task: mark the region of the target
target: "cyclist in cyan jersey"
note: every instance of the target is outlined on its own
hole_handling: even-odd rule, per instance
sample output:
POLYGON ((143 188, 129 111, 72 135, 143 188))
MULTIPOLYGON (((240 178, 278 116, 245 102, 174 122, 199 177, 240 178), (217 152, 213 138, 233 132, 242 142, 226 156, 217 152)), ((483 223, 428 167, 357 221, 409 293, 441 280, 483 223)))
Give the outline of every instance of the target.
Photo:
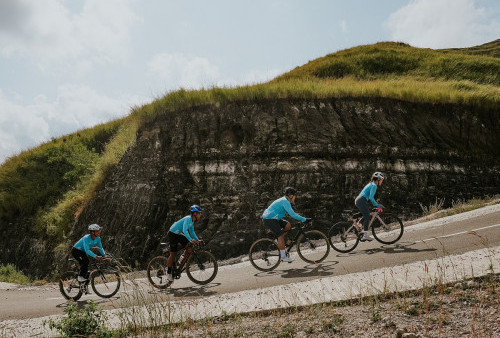
POLYGON ((85 282, 88 278, 89 256, 97 260, 103 259, 106 255, 101 243, 100 234, 102 227, 96 224, 92 224, 87 228, 91 233, 84 236, 76 243, 74 245, 71 252, 73 257, 78 261, 80 265, 80 269, 78 277, 78 282, 85 282), (102 256, 98 256, 90 250, 93 246, 97 246, 101 255, 102 256))
POLYGON ((355 204, 362 214, 363 216, 363 239, 369 241, 373 240, 368 234, 368 229, 370 218, 370 210, 368 206, 368 200, 375 207, 383 209, 383 206, 376 201, 375 202, 374 196, 376 192, 378 187, 381 186, 384 179, 384 175, 380 172, 375 172, 372 176, 370 182, 362 190, 355 200, 355 204))
POLYGON ((181 245, 180 249, 184 248, 189 242, 197 245, 200 241, 194 230, 194 223, 200 220, 202 211, 202 207, 198 205, 194 205, 190 207, 191 214, 173 223, 169 230, 168 235, 170 246, 170 254, 167 263, 167 279, 169 282, 173 282, 173 278, 172 271, 177 251, 179 250, 178 246, 181 245))
POLYGON ((290 263, 294 260, 286 256, 285 243, 285 235, 291 228, 291 224, 282 218, 287 214, 295 219, 304 222, 312 220, 307 218, 306 218, 294 212, 291 205, 295 201, 296 195, 296 190, 291 187, 287 187, 284 191, 285 196, 282 197, 276 200, 264 211, 262 215, 264 227, 270 229, 278 240, 277 244, 280 251, 282 261, 290 263))

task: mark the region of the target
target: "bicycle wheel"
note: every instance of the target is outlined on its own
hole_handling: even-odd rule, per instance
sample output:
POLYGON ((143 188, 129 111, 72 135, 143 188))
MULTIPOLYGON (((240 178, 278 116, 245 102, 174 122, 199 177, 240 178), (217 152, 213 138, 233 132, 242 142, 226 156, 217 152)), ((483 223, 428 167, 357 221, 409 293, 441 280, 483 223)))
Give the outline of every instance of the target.
POLYGON ((398 241, 402 237, 404 229, 402 220, 398 217, 394 215, 385 213, 381 215, 377 215, 372 224, 372 233, 375 239, 380 242, 384 244, 392 244, 398 241))
POLYGON ((148 279, 152 286, 161 289, 167 288, 170 283, 167 279, 167 265, 168 259, 163 256, 157 256, 152 259, 149 263, 147 269, 147 275, 148 279))
POLYGON ((63 274, 59 280, 59 286, 61 294, 63 295, 65 299, 70 300, 76 301, 81 298, 82 294, 82 289, 80 288, 80 284, 77 279, 78 273, 74 271, 68 271, 63 274))
POLYGON ((207 251, 196 251, 191 255, 186 263, 186 272, 189 279, 193 282, 197 284, 204 285, 210 283, 215 277, 217 273, 218 269, 217 262, 213 254, 207 251))
POLYGON ((249 258, 251 263, 257 270, 264 271, 270 271, 274 269, 279 265, 281 260, 280 251, 276 243, 272 240, 268 238, 263 238, 254 242, 251 247, 249 251, 249 258))
POLYGON ((359 242, 358 230, 356 228, 352 223, 346 222, 338 222, 331 227, 328 234, 328 237, 330 241, 330 244, 334 250, 342 253, 346 253, 351 251, 355 249, 359 242))
POLYGON ((91 284, 92 288, 97 295, 104 298, 109 298, 115 295, 118 291, 121 285, 121 278, 119 273, 117 270, 108 268, 109 269, 95 270, 91 273, 91 284))
POLYGON ((330 246, 326 235, 320 231, 316 230, 310 230, 299 236, 297 243, 297 251, 300 258, 305 261, 309 263, 318 263, 324 260, 328 255, 330 250, 330 246))

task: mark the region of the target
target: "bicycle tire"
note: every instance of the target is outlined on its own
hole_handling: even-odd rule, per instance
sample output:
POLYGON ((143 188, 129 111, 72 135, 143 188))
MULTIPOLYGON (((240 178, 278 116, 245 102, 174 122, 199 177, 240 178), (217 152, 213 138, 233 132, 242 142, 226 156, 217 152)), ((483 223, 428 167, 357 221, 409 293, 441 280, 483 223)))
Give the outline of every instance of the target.
POLYGON ((82 289, 80 288, 80 284, 77 279, 78 273, 74 271, 68 271, 63 273, 59 280, 59 288, 61 293, 65 299, 70 300, 76 301, 80 299, 83 293, 82 289))
POLYGON ((333 225, 329 230, 328 235, 331 247, 335 250, 342 253, 346 253, 350 252, 356 248, 359 243, 359 232, 353 224, 349 222, 338 222, 333 225))
POLYGON ((157 256, 152 259, 148 264, 147 271, 147 276, 148 280, 152 286, 159 289, 163 289, 167 288, 170 284, 167 278, 167 268, 168 258, 163 256, 157 256))
POLYGON ((299 257, 303 260, 308 263, 315 264, 323 261, 328 255, 330 251, 330 247, 329 243, 328 238, 324 233, 318 230, 309 230, 299 236, 296 246, 299 257))
POLYGON ((281 260, 280 250, 279 249, 276 242, 268 238, 261 238, 253 243, 249 251, 249 259, 251 263, 257 270, 264 271, 272 271, 280 264, 281 260))
POLYGON ((93 291, 99 296, 103 298, 109 298, 115 295, 119 291, 121 284, 121 277, 119 273, 116 269, 106 268, 108 269, 95 270, 91 273, 90 280, 93 291))
POLYGON ((189 279, 193 282, 200 285, 204 285, 209 283, 216 277, 218 269, 218 265, 215 257, 211 252, 205 251, 200 250, 195 252, 191 255, 186 263, 186 272, 189 279))
POLYGON ((374 220, 371 226, 373 235, 376 240, 383 244, 392 244, 398 241, 402 237, 404 230, 403 222, 400 218, 394 215, 387 213, 379 214, 374 220))

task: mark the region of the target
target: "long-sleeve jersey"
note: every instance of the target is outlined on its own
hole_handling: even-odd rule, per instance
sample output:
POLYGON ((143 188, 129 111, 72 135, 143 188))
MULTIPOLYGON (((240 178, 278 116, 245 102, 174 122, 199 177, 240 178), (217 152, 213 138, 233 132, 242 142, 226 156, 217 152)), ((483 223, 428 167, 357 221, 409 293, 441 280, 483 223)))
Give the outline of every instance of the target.
POLYGON ((173 224, 170 228, 169 231, 170 231, 177 234, 182 234, 190 241, 194 240, 199 240, 194 230, 194 223, 191 215, 188 215, 174 223, 173 224))
POLYGON ((96 255, 89 249, 95 246, 98 246, 99 250, 99 251, 104 258, 106 255, 104 250, 102 246, 100 237, 96 237, 93 241, 90 234, 88 234, 84 236, 74 245, 74 248, 78 249, 85 252, 88 255, 94 258, 98 255, 96 255))
POLYGON ((365 198, 370 201, 373 205, 373 206, 378 207, 379 205, 380 204, 375 201, 374 196, 375 194, 377 189, 377 185, 373 181, 371 182, 365 186, 359 195, 365 198))
POLYGON ((271 203, 271 205, 263 212, 262 217, 264 219, 275 219, 280 220, 287 214, 288 214, 295 219, 303 222, 306 221, 306 218, 294 212, 290 203, 287 198, 284 196, 278 199, 271 203))

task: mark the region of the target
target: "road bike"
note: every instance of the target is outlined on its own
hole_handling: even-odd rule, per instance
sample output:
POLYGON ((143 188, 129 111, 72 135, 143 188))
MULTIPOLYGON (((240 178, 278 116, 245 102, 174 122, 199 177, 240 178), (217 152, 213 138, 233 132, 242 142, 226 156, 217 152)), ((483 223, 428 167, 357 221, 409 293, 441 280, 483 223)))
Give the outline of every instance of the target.
MULTIPOLYGON (((172 272, 174 279, 180 279, 182 272, 186 271, 188 278, 193 282, 200 285, 204 285, 209 283, 217 276, 218 266, 215 256, 208 251, 202 250, 203 244, 199 244, 195 245, 188 243, 185 248, 177 253, 172 272)), ((162 255, 153 258, 149 263, 147 269, 147 276, 148 280, 155 288, 164 289, 168 287, 173 283, 167 280, 167 265, 169 253, 169 245, 166 243, 160 243, 160 250, 162 255)))
MULTIPOLYGON (((362 217, 361 213, 353 214, 352 210, 344 210, 342 215, 345 220, 337 223, 332 226, 327 234, 333 249, 339 252, 346 253, 354 250, 360 241, 364 241, 363 236, 362 217)), ((383 244, 392 244, 398 241, 403 236, 404 226, 402 220, 397 216, 390 213, 382 212, 381 208, 374 208, 370 214, 369 228, 371 229, 373 236, 377 241, 383 244)))
MULTIPOLYGON (((286 242, 286 252, 288 256, 291 249, 295 244, 298 255, 301 259, 308 263, 315 264, 323 261, 328 256, 330 249, 328 238, 324 233, 318 230, 311 230, 303 231, 308 225, 297 223, 290 231, 296 229, 297 231, 293 239, 286 242)), ((249 252, 249 258, 252 265, 257 269, 261 271, 270 271, 278 267, 281 261, 280 251, 277 244, 277 239, 269 229, 266 234, 268 237, 262 238, 255 241, 251 246, 249 252)))
POLYGON ((80 299, 83 294, 89 294, 88 288, 89 282, 96 295, 105 298, 109 298, 115 295, 120 288, 121 282, 120 269, 121 265, 118 260, 108 254, 106 257, 99 261, 92 259, 89 266, 90 273, 88 279, 84 282, 78 282, 79 267, 75 258, 68 258, 69 270, 63 273, 59 280, 59 288, 61 293, 65 299, 76 301, 80 299))

